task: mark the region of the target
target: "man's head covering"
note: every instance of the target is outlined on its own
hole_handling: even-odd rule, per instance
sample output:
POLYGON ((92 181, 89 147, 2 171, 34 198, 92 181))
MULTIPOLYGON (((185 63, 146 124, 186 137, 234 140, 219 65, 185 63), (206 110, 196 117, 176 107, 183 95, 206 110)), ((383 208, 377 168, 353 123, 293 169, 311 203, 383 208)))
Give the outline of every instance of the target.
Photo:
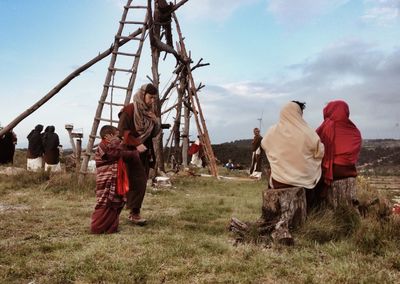
POLYGON ((144 85, 141 88, 144 92, 152 95, 156 95, 158 94, 158 90, 157 89, 153 84, 149 83, 144 85))
POLYGON ((354 124, 349 118, 350 112, 347 103, 341 100, 328 102, 323 111, 324 122, 323 122, 316 131, 325 147, 325 155, 322 164, 324 171, 324 179, 326 184, 331 184, 333 180, 333 164, 342 165, 355 165, 358 160, 362 140, 360 132, 354 124))
POLYGON ((155 95, 158 94, 157 89, 151 84, 146 84, 141 86, 141 88, 136 93, 133 98, 134 110, 134 122, 136 130, 140 136, 139 137, 143 143, 149 136, 155 136, 159 133, 160 129, 160 123, 156 115, 156 111, 157 107, 156 103, 149 106, 145 103, 145 94, 147 93, 155 95))
POLYGON ((302 109, 296 102, 289 102, 281 109, 279 122, 268 129, 261 143, 262 147, 265 151, 271 167, 271 177, 278 182, 290 185, 311 188, 315 187, 321 176, 321 162, 324 152, 324 147, 315 131, 309 127, 302 117, 302 109))
POLYGON ((43 125, 39 124, 37 125, 36 125, 34 130, 40 132, 43 130, 43 125))

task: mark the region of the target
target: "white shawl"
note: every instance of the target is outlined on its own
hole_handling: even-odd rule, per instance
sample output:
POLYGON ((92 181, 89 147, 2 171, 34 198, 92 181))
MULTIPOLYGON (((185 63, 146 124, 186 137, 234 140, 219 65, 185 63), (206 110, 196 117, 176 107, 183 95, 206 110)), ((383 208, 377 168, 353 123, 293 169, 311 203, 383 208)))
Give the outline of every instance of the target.
POLYGON ((271 167, 271 177, 278 182, 295 186, 310 188, 314 188, 321 176, 321 163, 324 153, 324 147, 315 131, 309 127, 302 117, 302 111, 297 103, 291 102, 283 107, 280 114, 280 119, 278 123, 270 127, 262 140, 261 144, 266 154, 271 167))

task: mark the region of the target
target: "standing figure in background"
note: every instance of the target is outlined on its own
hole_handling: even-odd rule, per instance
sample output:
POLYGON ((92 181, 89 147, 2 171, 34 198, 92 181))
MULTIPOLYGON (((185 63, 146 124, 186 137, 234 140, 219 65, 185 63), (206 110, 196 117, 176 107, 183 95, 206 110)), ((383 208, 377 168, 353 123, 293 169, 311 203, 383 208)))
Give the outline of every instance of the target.
POLYGON ((43 162, 42 158, 43 154, 42 135, 43 125, 39 124, 35 126, 35 127, 29 134, 27 137, 28 141, 27 162, 27 170, 30 171, 39 171, 41 170, 43 166, 43 162))
POLYGON ((158 91, 156 87, 150 83, 142 86, 133 97, 133 102, 125 106, 119 114, 119 126, 118 124, 119 133, 123 138, 123 142, 129 150, 136 150, 141 154, 131 159, 125 159, 129 178, 129 191, 127 195, 127 206, 130 210, 129 220, 134 224, 139 225, 145 225, 147 221, 140 214, 141 208, 145 194, 149 172, 149 168, 154 168, 156 160, 154 153, 153 142, 153 138, 158 135, 161 129, 161 124, 156 114, 158 97, 158 91))
MULTIPOLYGON (((15 151, 15 147, 17 143, 17 137, 15 133, 11 130, 7 132, 1 137, 0 138, 0 164, 6 164, 10 163, 13 164, 13 160, 15 151)), ((2 128, 4 127, 0 127, 0 131, 2 128)))
POLYGON ((104 125, 99 132, 102 139, 95 152, 96 172, 96 205, 91 218, 91 232, 95 234, 110 233, 114 233, 118 231, 119 221, 119 216, 123 208, 126 201, 126 194, 129 189, 129 180, 127 174, 126 166, 122 158, 131 159, 135 157, 139 160, 139 155, 137 150, 125 150, 118 135, 118 129, 110 125, 104 125))
POLYGON ((55 132, 55 127, 53 126, 47 126, 43 134, 42 139, 44 153, 45 171, 49 170, 53 172, 60 172, 61 170, 60 161, 59 156, 60 158, 60 153, 59 149, 60 145, 59 141, 59 137, 55 132))
POLYGON ((199 137, 199 135, 196 140, 192 143, 188 150, 188 154, 192 156, 190 164, 196 167, 200 167, 199 168, 203 167, 203 162, 202 157, 203 153, 202 146, 199 137))
POLYGON ((279 122, 269 128, 261 143, 270 164, 271 170, 271 174, 269 186, 274 189, 290 187, 303 187, 307 189, 307 195, 311 194, 319 181, 321 176, 321 164, 324 153, 324 146, 314 129, 310 128, 303 118, 303 111, 305 107, 305 103, 293 101, 286 104, 281 110, 279 122))
POLYGON ((322 173, 325 186, 321 193, 321 199, 325 196, 326 192, 333 181, 350 177, 356 177, 357 175, 356 164, 358 160, 361 148, 362 140, 361 134, 357 127, 349 118, 350 113, 349 108, 346 102, 340 100, 328 102, 323 111, 324 120, 317 130, 317 132, 321 140, 325 147, 325 152, 322 163, 322 173))
POLYGON ((262 137, 260 134, 260 129, 258 128, 254 128, 253 133, 254 133, 254 137, 252 143, 252 160, 250 170, 250 177, 253 178, 260 179, 262 174, 261 169, 261 159, 263 151, 261 145, 262 137))

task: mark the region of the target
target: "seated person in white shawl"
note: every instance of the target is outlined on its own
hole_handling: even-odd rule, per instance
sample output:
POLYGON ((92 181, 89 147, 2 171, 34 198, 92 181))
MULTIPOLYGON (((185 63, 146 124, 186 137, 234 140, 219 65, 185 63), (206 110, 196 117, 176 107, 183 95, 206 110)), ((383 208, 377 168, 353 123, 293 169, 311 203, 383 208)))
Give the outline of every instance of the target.
POLYGON ((278 123, 270 127, 262 140, 261 145, 265 152, 271 167, 271 174, 269 184, 269 188, 303 187, 307 189, 311 189, 315 187, 320 179, 321 175, 321 162, 324 155, 324 147, 315 131, 311 129, 302 117, 305 103, 293 101, 286 104, 282 109, 280 113, 280 118, 278 123))

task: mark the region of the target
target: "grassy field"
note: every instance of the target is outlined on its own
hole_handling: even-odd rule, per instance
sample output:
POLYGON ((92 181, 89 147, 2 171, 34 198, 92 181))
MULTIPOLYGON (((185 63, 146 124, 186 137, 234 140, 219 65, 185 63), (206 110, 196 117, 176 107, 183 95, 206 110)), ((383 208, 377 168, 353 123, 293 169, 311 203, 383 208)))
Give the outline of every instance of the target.
MULTIPOLYGON (((145 198, 143 212, 149 223, 144 227, 131 226, 127 220, 128 213, 125 209, 121 215, 120 232, 112 235, 90 235, 89 230, 90 216, 94 206, 94 178, 88 178, 84 185, 78 185, 74 176, 65 174, 50 177, 45 174, 23 174, 15 176, 0 176, 0 283, 324 283, 400 283, 400 220, 393 218, 382 220, 378 218, 379 208, 364 220, 357 217, 347 218, 328 211, 312 214, 307 223, 301 230, 294 233, 296 244, 292 247, 249 243, 234 245, 233 236, 226 228, 232 215, 244 221, 255 221, 260 215, 261 193, 266 181, 251 182, 221 181, 212 178, 192 177, 178 177, 174 179, 172 188, 159 190, 149 188, 145 198)), ((366 198, 374 194, 373 189, 365 189, 362 193, 366 198)), ((363 188, 362 178, 359 183, 363 188)))

